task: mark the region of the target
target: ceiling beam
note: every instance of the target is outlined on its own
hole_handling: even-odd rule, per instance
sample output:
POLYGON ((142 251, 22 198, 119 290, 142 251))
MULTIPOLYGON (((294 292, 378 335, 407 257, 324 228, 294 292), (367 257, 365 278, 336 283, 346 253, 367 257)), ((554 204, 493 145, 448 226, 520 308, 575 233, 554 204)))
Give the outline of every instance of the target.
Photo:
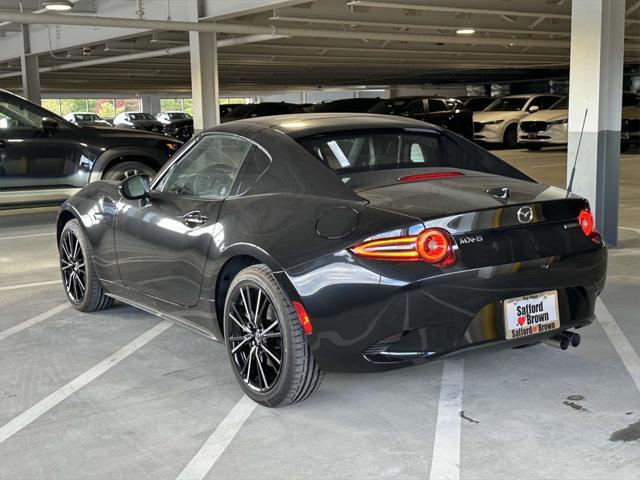
MULTIPOLYGON (((310 17, 298 17, 274 15, 268 20, 306 23, 329 24, 357 26, 366 26, 390 28, 424 29, 431 30, 456 30, 459 26, 449 25, 433 25, 410 23, 382 22, 367 21, 363 20, 349 18, 341 19, 330 19, 310 17)), ((478 32, 513 34, 525 34, 546 35, 567 36, 571 35, 569 31, 543 31, 539 30, 533 31, 529 29, 513 29, 497 28, 479 27, 475 26, 474 29, 478 32)))
POLYGON ((488 15, 530 17, 537 18, 543 15, 548 18, 553 18, 565 20, 571 20, 571 14, 562 14, 542 12, 535 12, 512 10, 477 8, 441 6, 417 4, 395 3, 379 1, 357 0, 353 0, 346 3, 352 7, 365 7, 424 11, 451 13, 465 13, 483 15, 488 15))
POLYGON ((110 17, 75 15, 41 14, 18 13, 11 11, 0 11, 0 15, 10 21, 27 24, 37 23, 65 25, 79 25, 86 26, 126 28, 149 30, 184 31, 254 34, 266 34, 321 38, 334 38, 369 40, 391 40, 426 43, 446 43, 467 45, 471 43, 485 45, 503 45, 507 43, 517 46, 524 46, 556 48, 569 48, 571 42, 564 40, 518 39, 477 37, 472 40, 455 35, 437 35, 363 31, 345 31, 341 30, 282 27, 240 24, 176 21, 167 21, 110 17))

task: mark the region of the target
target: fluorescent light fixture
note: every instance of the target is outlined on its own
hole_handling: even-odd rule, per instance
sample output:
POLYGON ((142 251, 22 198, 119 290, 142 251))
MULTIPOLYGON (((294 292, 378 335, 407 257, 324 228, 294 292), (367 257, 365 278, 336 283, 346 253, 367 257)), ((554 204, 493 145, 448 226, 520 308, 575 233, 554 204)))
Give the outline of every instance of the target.
POLYGON ((471 35, 475 33, 475 29, 471 28, 460 28, 456 30, 456 34, 461 35, 471 35))
POLYGON ((49 10, 60 11, 65 11, 69 10, 73 8, 73 3, 69 0, 45 0, 43 5, 45 9, 49 10))

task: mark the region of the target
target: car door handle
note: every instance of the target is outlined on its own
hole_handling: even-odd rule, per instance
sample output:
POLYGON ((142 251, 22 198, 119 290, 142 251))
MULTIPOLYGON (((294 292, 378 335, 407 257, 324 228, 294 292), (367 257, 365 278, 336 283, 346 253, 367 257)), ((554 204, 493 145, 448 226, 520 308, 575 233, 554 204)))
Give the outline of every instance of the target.
POLYGON ((182 216, 182 221, 186 226, 193 227, 203 225, 207 222, 207 217, 200 214, 200 211, 192 211, 182 216))

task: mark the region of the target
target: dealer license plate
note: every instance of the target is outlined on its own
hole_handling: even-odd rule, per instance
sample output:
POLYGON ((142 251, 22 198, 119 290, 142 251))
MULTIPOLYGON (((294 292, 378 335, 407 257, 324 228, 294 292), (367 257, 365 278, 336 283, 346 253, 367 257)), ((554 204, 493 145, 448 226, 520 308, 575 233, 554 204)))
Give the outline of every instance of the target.
POLYGON ((505 335, 506 339, 514 339, 558 329, 560 326, 557 291, 554 290, 532 295, 504 300, 504 307, 505 335))
POLYGON ((528 139, 533 139, 537 138, 537 133, 533 132, 533 133, 532 132, 528 133, 528 139))
POLYGON ((630 137, 629 132, 621 132, 621 139, 628 140, 630 137))

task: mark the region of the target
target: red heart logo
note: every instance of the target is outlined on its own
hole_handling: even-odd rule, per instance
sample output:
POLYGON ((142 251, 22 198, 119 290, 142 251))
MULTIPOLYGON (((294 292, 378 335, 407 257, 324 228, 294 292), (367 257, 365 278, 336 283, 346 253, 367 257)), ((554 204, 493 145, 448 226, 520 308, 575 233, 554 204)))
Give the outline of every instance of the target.
POLYGON ((520 326, 524 325, 525 321, 526 321, 526 317, 525 316, 521 316, 519 317, 518 318, 518 322, 520 326))

